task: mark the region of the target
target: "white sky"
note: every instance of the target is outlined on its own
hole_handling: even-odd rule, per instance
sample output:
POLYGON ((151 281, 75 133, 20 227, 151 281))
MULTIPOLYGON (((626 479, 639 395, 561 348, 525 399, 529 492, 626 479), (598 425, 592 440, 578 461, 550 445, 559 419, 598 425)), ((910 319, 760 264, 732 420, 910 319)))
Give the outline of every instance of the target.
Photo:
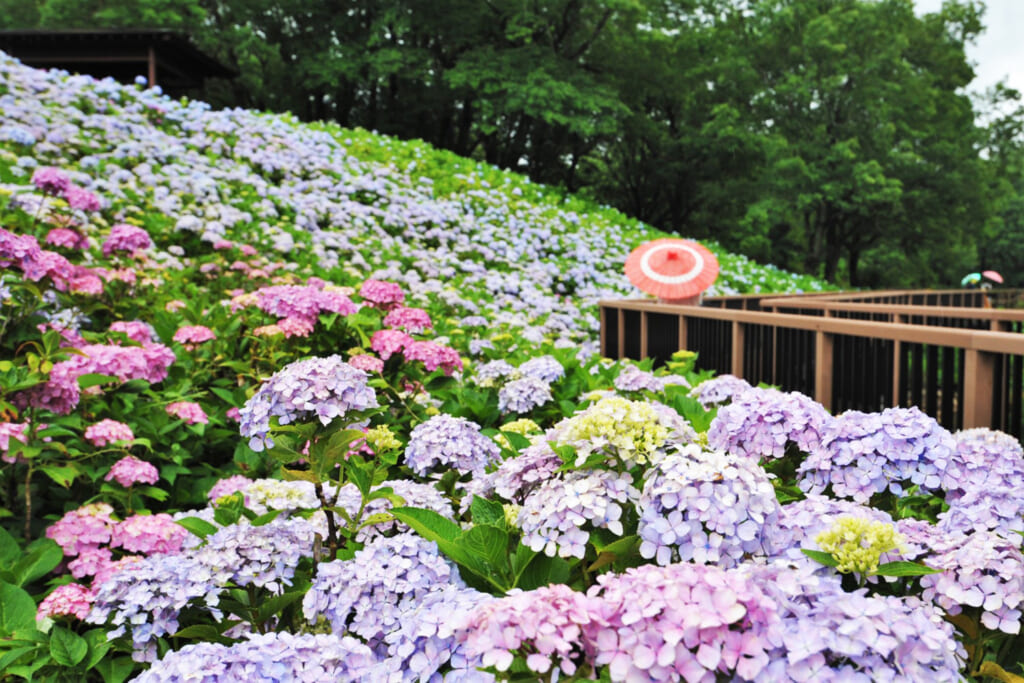
MULTIPOLYGON (((976 79, 969 87, 970 92, 981 92, 1005 77, 1009 86, 1024 93, 1024 20, 1024 0, 985 0, 987 9, 983 18, 985 30, 978 38, 976 44, 967 46, 967 57, 974 65, 976 79)), ((918 14, 935 12, 941 10, 942 0, 914 0, 918 14)))

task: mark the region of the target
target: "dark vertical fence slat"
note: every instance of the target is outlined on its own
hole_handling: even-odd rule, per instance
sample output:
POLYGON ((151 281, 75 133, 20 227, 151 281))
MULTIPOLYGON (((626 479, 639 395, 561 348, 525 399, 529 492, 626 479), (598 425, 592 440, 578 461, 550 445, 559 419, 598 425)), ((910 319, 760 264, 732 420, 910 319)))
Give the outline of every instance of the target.
POLYGON ((606 330, 604 335, 605 347, 603 351, 603 355, 608 358, 616 358, 619 356, 618 341, 618 320, 617 309, 609 307, 604 307, 605 313, 604 322, 606 326, 606 330))
POLYGON ((648 313, 648 344, 647 355, 653 358, 656 366, 662 365, 668 361, 673 353, 680 349, 678 315, 656 313, 648 313))
POLYGON ((637 360, 642 357, 641 352, 640 335, 641 327, 641 313, 637 311, 625 310, 623 317, 624 345, 623 352, 624 357, 637 360))
POLYGON ((938 388, 939 360, 938 356, 939 350, 935 345, 928 345, 926 353, 925 370, 925 392, 921 406, 928 415, 935 415, 938 407, 936 403, 938 388))
POLYGON ((957 430, 960 424, 957 420, 953 408, 957 378, 955 366, 956 350, 948 347, 942 349, 942 365, 940 413, 940 422, 957 430))

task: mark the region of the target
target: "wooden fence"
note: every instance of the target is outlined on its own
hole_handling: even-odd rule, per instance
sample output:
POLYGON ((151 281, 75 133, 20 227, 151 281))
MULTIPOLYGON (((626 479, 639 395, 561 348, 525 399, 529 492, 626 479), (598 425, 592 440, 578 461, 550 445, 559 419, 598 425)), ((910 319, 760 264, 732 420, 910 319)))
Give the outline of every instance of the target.
POLYGON ((999 429, 1020 438, 1024 432, 1024 309, 993 308, 993 304, 1020 305, 1020 292, 950 291, 902 291, 811 295, 720 297, 707 299, 702 306, 671 305, 649 300, 600 301, 602 355, 614 358, 654 358, 660 364, 679 348, 698 352, 698 368, 737 375, 754 384, 762 382, 805 393, 836 414, 845 410, 879 411, 887 407, 917 405, 950 430, 982 426, 999 429))

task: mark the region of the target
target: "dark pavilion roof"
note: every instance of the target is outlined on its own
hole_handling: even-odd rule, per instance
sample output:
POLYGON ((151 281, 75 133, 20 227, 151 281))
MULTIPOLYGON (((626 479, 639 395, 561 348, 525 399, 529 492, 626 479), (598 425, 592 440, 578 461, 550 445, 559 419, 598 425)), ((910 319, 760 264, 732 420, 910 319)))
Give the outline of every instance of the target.
POLYGON ((238 73, 197 48, 185 34, 176 31, 155 29, 65 30, 0 30, 0 49, 15 57, 28 66, 39 68, 60 68, 71 72, 103 77, 110 76, 123 83, 132 83, 137 76, 145 76, 151 85, 159 85, 168 93, 177 93, 202 86, 204 78, 234 78, 238 73))

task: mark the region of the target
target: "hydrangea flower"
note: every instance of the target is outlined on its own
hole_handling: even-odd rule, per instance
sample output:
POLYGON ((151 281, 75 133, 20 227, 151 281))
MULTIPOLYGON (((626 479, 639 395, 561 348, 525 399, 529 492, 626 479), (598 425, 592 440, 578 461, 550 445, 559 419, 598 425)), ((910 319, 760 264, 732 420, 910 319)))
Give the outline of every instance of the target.
POLYGON ((138 227, 126 224, 116 224, 112 227, 109 235, 102 245, 102 253, 108 257, 115 251, 125 251, 132 252, 142 249, 146 249, 152 246, 152 241, 147 231, 138 227))
POLYGON ((544 380, 536 377, 526 376, 507 383, 500 389, 498 394, 499 410, 503 413, 526 413, 549 402, 553 399, 550 385, 544 380))
POLYGON ((593 471, 575 471, 545 481, 525 498, 517 522, 523 533, 522 542, 536 552, 542 551, 549 556, 584 558, 590 532, 583 527, 604 528, 619 536, 624 534, 622 519, 624 505, 633 504, 639 496, 628 473, 597 470, 593 471))
POLYGON ((113 508, 107 503, 92 503, 68 512, 57 522, 46 529, 46 537, 55 541, 62 549, 66 557, 74 556, 86 549, 98 546, 110 542, 111 532, 115 523, 112 518, 113 508))
POLYGON ((89 244, 88 240, 80 233, 70 228, 54 228, 48 232, 45 241, 49 245, 61 247, 68 249, 79 250, 88 248, 89 244))
POLYGON ((439 552, 436 545, 411 532, 405 532, 391 538, 379 537, 371 539, 364 548, 356 552, 353 559, 320 564, 312 585, 303 600, 303 614, 313 625, 323 616, 336 632, 348 632, 358 635, 371 644, 380 643, 387 634, 399 628, 403 614, 411 610, 424 596, 447 585, 464 586, 456 570, 439 552))
POLYGON ((170 403, 165 407, 165 411, 172 417, 183 420, 187 424, 208 424, 209 420, 202 408, 201 405, 195 402, 183 401, 170 403))
POLYGON ((434 341, 411 341, 405 345, 402 353, 407 361, 418 361, 423 363, 429 373, 441 368, 445 375, 450 375, 463 367, 462 360, 456 350, 434 341))
POLYGON ((392 355, 401 354, 408 345, 413 342, 413 338, 406 333, 398 330, 391 330, 384 329, 376 331, 371 338, 371 346, 372 350, 379 354, 382 360, 388 360, 392 355))
POLYGON ((891 525, 895 522, 887 512, 850 501, 834 499, 823 495, 809 494, 804 500, 794 501, 781 506, 777 520, 770 528, 770 547, 773 557, 783 558, 796 562, 804 562, 806 558, 801 549, 818 549, 814 539, 821 533, 831 528, 836 521, 843 517, 853 517, 884 524, 891 525))
POLYGON ((489 466, 500 462, 500 448, 490 439, 481 433, 480 426, 465 418, 439 414, 416 426, 411 432, 405 452, 405 462, 415 474, 422 476, 439 466, 454 468, 462 473, 481 473, 489 466))
POLYGON ((17 459, 9 455, 11 448, 11 440, 17 441, 23 444, 27 443, 28 438, 27 434, 29 423, 16 423, 0 422, 0 453, 4 462, 13 463, 17 459))
POLYGON ((134 679, 138 683, 181 683, 185 681, 286 681, 293 683, 322 683, 326 681, 350 681, 373 680, 372 671, 379 661, 367 646, 351 636, 339 636, 328 634, 293 634, 286 632, 271 632, 266 634, 248 634, 242 641, 228 645, 204 642, 190 644, 177 651, 171 651, 134 679))
POLYGON ((59 169, 54 167, 40 167, 35 170, 31 178, 31 182, 43 193, 55 196, 61 196, 71 185, 71 181, 68 175, 59 169))
POLYGON ((733 395, 730 404, 720 407, 708 430, 708 442, 711 446, 734 454, 758 458, 782 458, 791 444, 804 454, 820 449, 822 436, 833 418, 821 405, 799 392, 786 393, 773 389, 752 388, 733 395))
POLYGON ((254 481, 242 475, 233 475, 219 480, 212 486, 207 495, 208 500, 212 502, 217 500, 222 497, 227 496, 239 491, 245 491, 254 481))
POLYGON ((457 639, 465 645, 467 653, 472 657, 478 657, 484 667, 494 667, 500 672, 508 671, 516 655, 524 659, 527 667, 536 674, 548 675, 553 669, 572 677, 581 664, 593 656, 584 643, 582 630, 592 622, 592 600, 586 595, 560 584, 553 585, 526 592, 515 589, 502 598, 484 602, 471 612, 467 620, 456 632, 457 639))
POLYGON ((197 560, 179 555, 160 554, 128 564, 100 584, 96 590, 96 597, 86 621, 97 624, 107 624, 113 628, 107 635, 111 639, 124 635, 130 627, 133 646, 133 660, 154 662, 157 652, 156 638, 177 632, 179 624, 178 619, 181 610, 191 603, 209 610, 217 618, 221 617, 217 608, 221 586, 216 583, 211 569, 197 560))
POLYGON ((134 440, 134 435, 129 425, 115 420, 105 419, 86 428, 84 435, 85 439, 93 445, 97 447, 104 447, 109 444, 117 442, 130 441, 134 440))
POLYGON ((368 354, 357 354, 350 357, 348 362, 353 367, 368 373, 376 374, 383 372, 384 366, 384 362, 381 358, 368 354))
POLYGON ((159 513, 152 515, 135 515, 115 524, 111 532, 110 546, 114 548, 121 547, 128 551, 141 553, 147 555, 157 553, 176 553, 180 551, 188 532, 167 513, 159 513))
POLYGON ((868 576, 878 570, 880 559, 885 553, 902 549, 904 538, 896 530, 895 525, 869 520, 862 517, 846 516, 837 519, 829 529, 818 534, 815 539, 821 550, 829 554, 838 562, 836 570, 841 573, 857 573, 868 576))
POLYGON ((260 479, 252 482, 242 490, 245 496, 246 506, 258 514, 263 514, 271 510, 289 511, 320 508, 320 502, 316 493, 314 483, 306 481, 284 481, 273 479, 260 479))
POLYGON ((497 380, 507 377, 516 372, 516 368, 506 361, 500 359, 486 362, 475 367, 473 374, 473 379, 476 384, 482 387, 486 387, 493 386, 497 380))
POLYGON ((41 621, 47 618, 66 616, 74 617, 79 620, 84 620, 89 614, 95 595, 88 587, 75 583, 71 583, 58 586, 42 600, 37 609, 37 621, 41 621))
POLYGON ((559 380, 565 376, 565 370, 561 363, 554 357, 549 355, 543 355, 532 358, 518 366, 518 372, 524 377, 530 377, 538 379, 550 384, 559 380))
POLYGON ((640 552, 643 557, 656 559, 658 564, 665 565, 675 561, 693 561, 699 564, 716 564, 725 568, 737 566, 747 554, 766 555, 769 549, 769 537, 781 511, 768 474, 751 459, 732 456, 720 451, 707 451, 696 445, 689 445, 667 456, 646 473, 644 486, 637 507, 640 517, 637 533, 641 539, 640 552))
POLYGON ((827 426, 821 440, 821 448, 810 454, 799 468, 800 486, 805 492, 820 493, 830 487, 835 497, 852 498, 856 502, 867 503, 874 494, 888 491, 897 496, 906 495, 906 488, 915 484, 923 492, 936 491, 941 485, 944 471, 955 455, 956 445, 951 434, 917 408, 889 408, 881 413, 845 412, 827 426))
POLYGON ((101 203, 98 197, 87 189, 72 184, 64 190, 63 198, 64 197, 71 209, 93 212, 101 210, 101 203))
POLYGON ((176 331, 173 337, 173 341, 189 346, 198 344, 215 339, 217 335, 209 328, 202 325, 194 326, 183 326, 176 331))
POLYGON ((240 410, 240 434, 250 439, 249 446, 258 452, 274 445, 269 435, 271 417, 277 417, 281 425, 315 417, 324 425, 351 412, 369 410, 378 406, 376 394, 368 384, 366 373, 347 364, 337 354, 324 358, 313 358, 289 364, 268 379, 240 410))
POLYGON ((359 292, 359 296, 370 305, 386 309, 390 306, 396 304, 402 304, 404 301, 404 293, 400 285, 390 282, 370 279, 365 281, 361 286, 359 292))
POLYGON ((159 473, 156 467, 129 454, 117 461, 104 478, 105 482, 114 480, 126 488, 138 483, 155 484, 159 478, 159 473))
POLYGON ((402 306, 396 306, 385 316, 383 323, 386 327, 403 329, 409 333, 421 333, 433 327, 432 321, 426 311, 418 308, 413 308, 402 306))
POLYGON ((295 318, 314 322, 322 312, 328 312, 346 316, 354 313, 359 309, 340 288, 330 286, 320 287, 313 285, 275 285, 258 289, 250 295, 244 295, 235 299, 233 306, 247 305, 251 302, 265 312, 280 318, 295 318))
POLYGON ((612 681, 712 681, 724 676, 743 681, 775 680, 761 675, 770 662, 772 630, 779 621, 776 604, 743 574, 710 566, 681 563, 662 567, 650 565, 630 569, 621 575, 603 574, 589 591, 592 619, 583 626, 595 665, 606 667, 612 681))
POLYGON ((620 391, 629 392, 649 391, 657 393, 664 390, 665 383, 651 372, 645 371, 634 365, 626 365, 613 380, 614 387, 620 391))
POLYGON ((609 396, 600 400, 582 412, 565 419, 554 428, 552 435, 559 445, 572 445, 577 451, 577 466, 582 465, 592 453, 599 452, 607 453, 610 458, 617 458, 628 465, 641 464, 657 460, 664 455, 661 449, 669 439, 670 431, 662 422, 660 413, 648 403, 615 396, 609 396))
POLYGON ((193 552, 195 559, 206 567, 220 586, 231 582, 235 585, 265 587, 276 592, 282 591, 284 586, 290 586, 300 559, 313 556, 314 537, 316 532, 311 522, 300 517, 288 518, 279 517, 266 524, 254 527, 246 520, 241 520, 236 524, 224 527, 206 538, 206 543, 193 552))
POLYGON ((512 503, 521 504, 536 487, 552 478, 563 463, 546 442, 524 448, 518 456, 504 460, 494 471, 475 475, 464 487, 465 495, 462 502, 463 512, 468 508, 474 495, 486 498, 496 495, 512 503))
POLYGON ((744 380, 731 374, 724 374, 704 381, 690 391, 691 396, 695 397, 705 409, 731 401, 733 397, 752 388, 750 384, 744 380))
POLYGON ((152 341, 157 337, 151 325, 137 320, 135 321, 116 321, 111 324, 109 329, 113 332, 122 332, 130 339, 144 344, 152 341))

